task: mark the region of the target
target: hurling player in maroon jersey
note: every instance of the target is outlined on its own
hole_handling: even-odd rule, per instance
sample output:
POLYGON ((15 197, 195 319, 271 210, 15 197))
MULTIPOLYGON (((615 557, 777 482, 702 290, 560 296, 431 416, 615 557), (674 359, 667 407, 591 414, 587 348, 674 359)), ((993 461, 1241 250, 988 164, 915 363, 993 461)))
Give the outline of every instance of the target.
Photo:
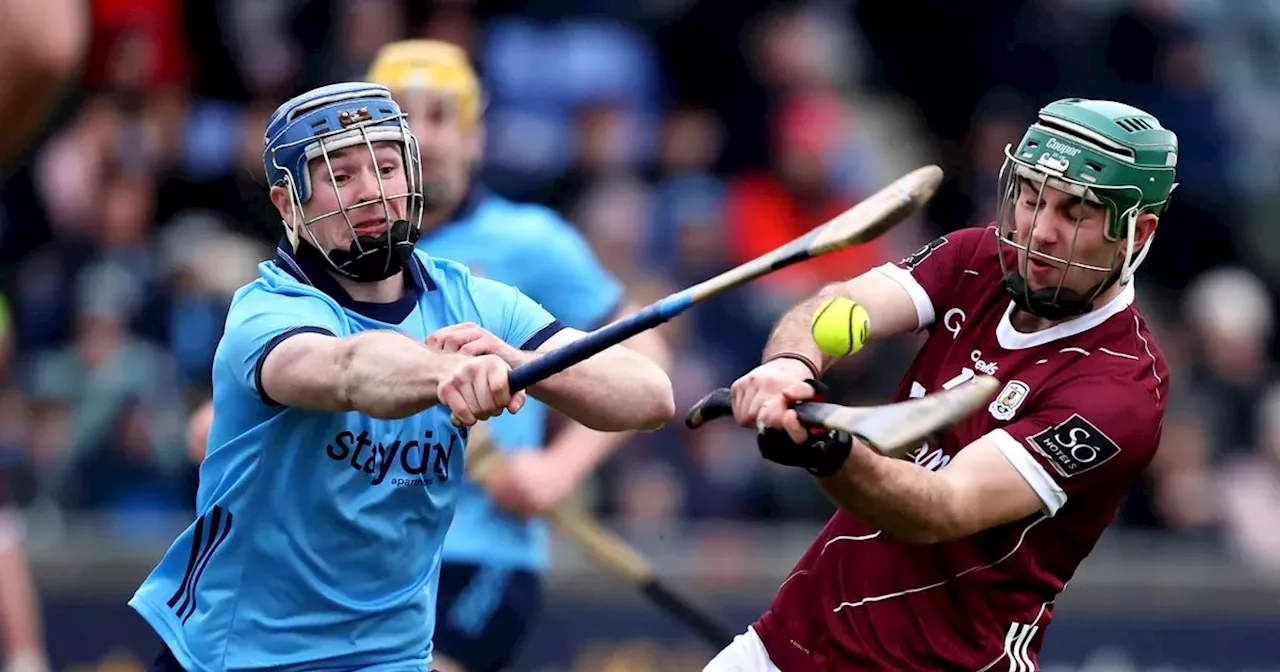
POLYGON ((782 316, 765 348, 763 363, 731 386, 735 418, 744 426, 757 428, 761 452, 767 459, 807 469, 839 509, 781 586, 768 610, 705 668, 710 671, 905 670, 1033 670, 1057 598, 1157 449, 1169 378, 1163 357, 1134 304, 1133 274, 1148 250, 1175 183, 1177 137, 1140 109, 1109 101, 1066 99, 1045 106, 1016 147, 1009 145, 1000 179, 1001 203, 994 226, 961 230, 934 241, 908 257, 827 288, 782 316), (822 372, 834 362, 813 344, 808 322, 819 303, 841 294, 867 307, 873 339, 922 330, 929 336, 900 385, 895 401, 955 387, 980 374, 994 375, 1004 384, 990 404, 903 459, 890 459, 839 433, 813 434, 800 425, 791 404, 813 397, 822 372))

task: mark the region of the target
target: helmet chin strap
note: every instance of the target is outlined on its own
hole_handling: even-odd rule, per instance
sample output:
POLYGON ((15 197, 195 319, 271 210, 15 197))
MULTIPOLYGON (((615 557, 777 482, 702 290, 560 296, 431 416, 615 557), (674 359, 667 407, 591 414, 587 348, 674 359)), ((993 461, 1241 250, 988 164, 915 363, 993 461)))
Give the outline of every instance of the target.
POLYGON ((419 231, 406 220, 396 220, 383 234, 376 236, 359 236, 349 248, 329 251, 326 255, 303 237, 297 253, 323 261, 340 274, 358 282, 377 282, 396 275, 407 267, 417 240, 419 231))
POLYGON ((1085 314, 1092 310, 1096 299, 1119 279, 1120 273, 1115 271, 1086 294, 1067 287, 1046 287, 1029 291, 1026 281, 1015 269, 1011 269, 1003 276, 1003 284, 1017 309, 1050 321, 1060 321, 1085 314))

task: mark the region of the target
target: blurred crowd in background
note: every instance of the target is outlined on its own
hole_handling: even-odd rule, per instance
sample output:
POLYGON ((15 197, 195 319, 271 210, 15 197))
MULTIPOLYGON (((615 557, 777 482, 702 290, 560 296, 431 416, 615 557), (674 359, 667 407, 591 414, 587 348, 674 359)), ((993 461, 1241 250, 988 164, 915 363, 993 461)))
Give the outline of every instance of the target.
MULTIPOLYGON (((1139 281, 1139 301, 1170 360, 1173 390, 1161 451, 1115 525, 1227 549, 1264 569, 1280 564, 1280 389, 1277 384, 1276 298, 1280 293, 1280 69, 1280 11, 1275 3, 1216 0, 1071 0, 730 2, 542 0, 495 2, 400 0, 93 0, 92 44, 83 77, 28 158, 0 181, 0 465, 9 498, 27 510, 99 514, 121 538, 151 533, 146 520, 193 510, 201 447, 185 440, 187 414, 209 394, 210 364, 232 293, 254 275, 282 230, 267 197, 261 155, 265 118, 284 99, 315 85, 361 78, 378 47, 413 35, 459 43, 471 53, 486 88, 486 156, 479 179, 501 195, 552 205, 583 231, 602 260, 640 300, 651 300, 774 248, 845 209, 906 170, 931 161, 943 165, 949 180, 926 214, 880 242, 789 270, 695 310, 663 328, 676 353, 672 373, 680 409, 753 367, 773 321, 785 307, 819 287, 902 255, 939 233, 991 221, 1004 146, 1020 137, 1038 107, 1061 96, 1110 97, 1145 108, 1180 135, 1180 184, 1139 281)), ((832 509, 804 475, 760 460, 750 433, 728 425, 689 432, 679 422, 631 441, 598 474, 588 495, 602 513, 643 526, 694 520, 824 520, 832 509)), ((874 346, 832 372, 829 381, 847 403, 882 401, 892 394, 916 343, 902 340, 874 346)))

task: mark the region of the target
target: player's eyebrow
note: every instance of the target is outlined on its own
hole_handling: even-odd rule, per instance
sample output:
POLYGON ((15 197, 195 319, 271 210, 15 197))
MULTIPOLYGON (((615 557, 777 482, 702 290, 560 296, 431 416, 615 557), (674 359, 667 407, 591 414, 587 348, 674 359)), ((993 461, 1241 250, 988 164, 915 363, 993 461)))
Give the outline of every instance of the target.
POLYGON ((398 147, 383 142, 373 144, 374 150, 374 155, 378 162, 381 162, 394 159, 399 159, 400 155, 400 151, 398 147))

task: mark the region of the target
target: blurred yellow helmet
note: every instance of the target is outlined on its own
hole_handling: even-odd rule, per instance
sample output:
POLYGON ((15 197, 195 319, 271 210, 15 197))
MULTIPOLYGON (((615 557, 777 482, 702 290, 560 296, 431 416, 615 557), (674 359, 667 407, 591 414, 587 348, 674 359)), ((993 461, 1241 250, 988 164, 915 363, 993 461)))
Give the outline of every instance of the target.
POLYGON ((395 92, 427 91, 449 95, 455 99, 460 119, 470 126, 477 122, 483 103, 477 76, 465 51, 456 45, 444 41, 419 39, 388 43, 380 49, 369 69, 366 80, 385 86, 395 92))

